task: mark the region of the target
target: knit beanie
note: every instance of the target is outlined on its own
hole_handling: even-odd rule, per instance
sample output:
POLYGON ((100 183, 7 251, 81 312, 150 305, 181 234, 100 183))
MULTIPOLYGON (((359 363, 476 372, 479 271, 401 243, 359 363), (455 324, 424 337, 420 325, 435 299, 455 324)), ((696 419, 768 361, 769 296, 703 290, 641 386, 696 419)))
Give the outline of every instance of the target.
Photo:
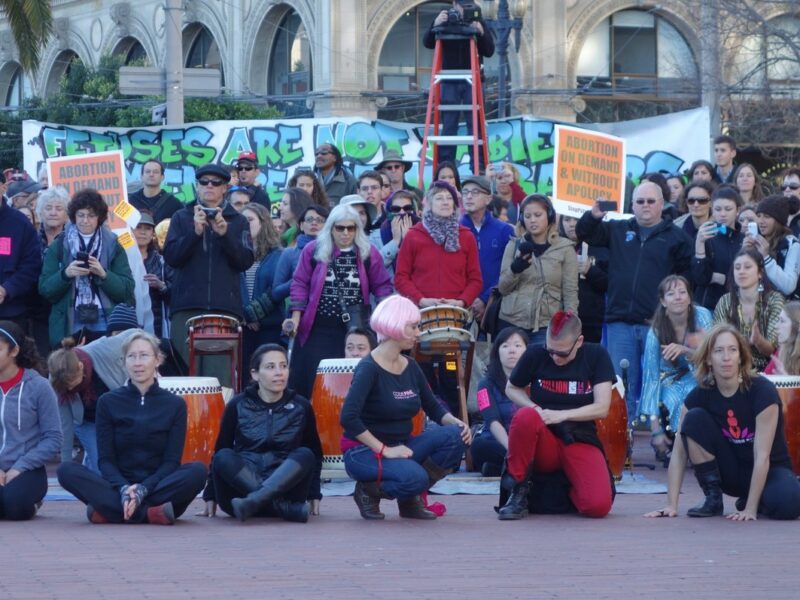
POLYGON ((785 197, 778 195, 774 195, 766 198, 757 204, 756 214, 764 214, 773 218, 779 223, 786 226, 789 218, 789 203, 785 197))
POLYGON ((122 303, 117 305, 112 311, 107 321, 107 335, 113 335, 111 333, 125 331, 131 329, 140 328, 137 318, 135 308, 127 304, 122 303))

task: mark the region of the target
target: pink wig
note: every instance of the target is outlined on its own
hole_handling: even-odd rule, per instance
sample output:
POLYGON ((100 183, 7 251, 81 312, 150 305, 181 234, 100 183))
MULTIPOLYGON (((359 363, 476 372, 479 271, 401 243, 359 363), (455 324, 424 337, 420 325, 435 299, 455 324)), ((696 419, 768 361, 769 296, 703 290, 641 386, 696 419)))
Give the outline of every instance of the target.
POLYGON ((387 339, 401 340, 406 339, 405 328, 408 323, 419 321, 420 317, 420 312, 417 306, 409 299, 399 295, 392 295, 378 304, 371 316, 370 325, 377 335, 379 344, 387 339))

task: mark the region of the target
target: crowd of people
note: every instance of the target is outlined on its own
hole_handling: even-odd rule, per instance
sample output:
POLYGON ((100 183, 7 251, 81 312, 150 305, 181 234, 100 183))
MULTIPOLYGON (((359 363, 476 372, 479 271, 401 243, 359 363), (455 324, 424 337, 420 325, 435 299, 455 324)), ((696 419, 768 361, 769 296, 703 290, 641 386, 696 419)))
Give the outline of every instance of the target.
POLYGON ((209 163, 196 169, 196 200, 186 206, 162 188, 164 169, 156 160, 142 166, 142 189, 128 197, 141 215, 133 233, 139 252, 132 259, 106 224, 109 209, 101 193, 87 188, 74 194, 34 182, 21 171, 12 172, 0 211, 0 374, 4 444, 0 452, 0 518, 31 518, 46 492, 45 463, 60 454, 59 481, 86 505, 89 521, 173 523, 203 487, 206 516, 219 509, 242 520, 265 514, 303 522, 319 511, 321 450, 311 398, 313 375, 322 359, 362 356, 341 412, 343 464, 356 482, 355 501, 364 519, 383 519, 379 501, 396 498, 403 518, 434 519, 424 491, 460 465, 466 447, 478 471, 504 477, 500 520, 516 519, 547 504, 599 518, 610 512, 614 490, 594 422, 607 414, 616 378, 624 378, 628 418, 648 428, 655 456, 669 468, 669 506, 649 516, 673 516, 687 457, 706 495, 705 505, 689 511, 694 517, 721 514, 721 490, 739 496, 734 519, 800 516, 800 486, 791 474, 777 392, 769 380, 752 372, 800 376, 800 244, 794 233, 800 226, 800 170, 786 170, 779 195, 771 192, 751 164, 735 164, 736 142, 723 135, 715 140, 715 163, 699 160, 684 174, 647 173, 630 191, 630 219, 608 220, 598 201, 578 219, 558 215, 548 195, 525 195, 514 164, 487 165, 484 174, 462 174, 453 162, 442 162, 424 193, 405 181, 411 164, 389 150, 375 169, 353 175, 332 143, 317 146, 314 167, 297 169, 279 201, 272 204, 258 181, 257 157, 244 151, 231 168, 209 163), (204 355, 195 370, 243 391, 227 404, 212 464, 179 463, 186 431, 186 407, 179 397, 159 387, 156 373, 188 374, 187 321, 212 313, 244 326, 244 374, 231 370, 228 360, 204 355), (459 382, 445 360, 417 364, 410 356, 425 309, 440 306, 464 309, 476 322, 476 336, 492 335, 489 367, 478 385, 474 432, 459 413, 459 382), (131 260, 142 258, 152 315, 152 332, 142 332, 131 260), (414 436, 411 421, 421 408, 432 423, 414 436), (73 460, 76 439, 84 451, 82 465, 73 460))

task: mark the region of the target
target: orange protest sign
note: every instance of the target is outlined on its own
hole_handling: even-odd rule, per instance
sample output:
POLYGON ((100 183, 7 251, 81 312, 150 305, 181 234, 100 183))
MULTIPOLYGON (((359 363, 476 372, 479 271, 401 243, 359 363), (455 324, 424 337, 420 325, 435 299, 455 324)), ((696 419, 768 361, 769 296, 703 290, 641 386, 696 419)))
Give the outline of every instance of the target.
POLYGON ((599 198, 616 202, 621 212, 624 199, 625 179, 625 144, 624 139, 605 134, 573 127, 557 125, 555 129, 555 151, 553 175, 553 198, 556 211, 562 214, 579 217, 599 198))
POLYGON ((109 151, 90 154, 51 158, 47 160, 47 164, 50 186, 60 186, 65 188, 70 196, 83 189, 90 188, 97 190, 103 197, 109 206, 108 223, 109 228, 114 229, 126 227, 124 220, 112 210, 121 202, 127 203, 126 171, 124 166, 123 155, 121 151, 109 151))

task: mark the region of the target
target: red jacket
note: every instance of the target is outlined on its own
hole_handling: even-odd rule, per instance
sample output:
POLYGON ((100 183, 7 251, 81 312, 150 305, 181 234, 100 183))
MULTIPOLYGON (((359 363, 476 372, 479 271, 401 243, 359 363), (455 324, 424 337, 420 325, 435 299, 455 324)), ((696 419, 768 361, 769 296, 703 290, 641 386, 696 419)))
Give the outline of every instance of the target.
POLYGON ((395 287, 398 293, 410 299, 418 306, 422 298, 443 298, 463 300, 465 308, 469 307, 480 293, 483 286, 476 240, 468 228, 459 225, 459 237, 460 251, 451 253, 446 252, 442 246, 435 243, 422 222, 418 223, 410 229, 403 241, 397 259, 395 277, 395 287))

